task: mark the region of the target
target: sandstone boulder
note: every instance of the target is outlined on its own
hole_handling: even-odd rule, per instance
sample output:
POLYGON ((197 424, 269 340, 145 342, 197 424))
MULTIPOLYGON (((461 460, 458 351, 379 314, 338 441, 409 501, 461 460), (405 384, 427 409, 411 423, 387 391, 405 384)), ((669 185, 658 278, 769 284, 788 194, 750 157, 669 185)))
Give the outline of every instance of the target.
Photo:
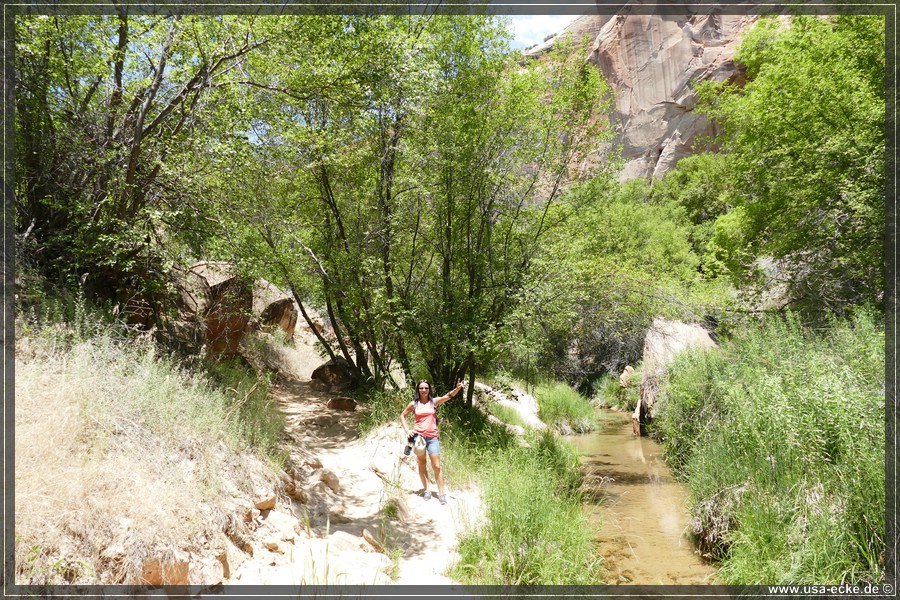
POLYGON ((384 554, 387 554, 387 551, 382 543, 374 533, 368 529, 364 529, 362 535, 365 541, 369 543, 372 548, 377 552, 384 554))
POLYGON ((311 379, 320 381, 330 389, 343 389, 354 387, 358 382, 356 374, 353 366, 341 357, 336 357, 323 364, 316 368, 311 375, 311 379))
POLYGON ((171 277, 178 291, 179 308, 183 311, 195 315, 204 315, 211 303, 210 287, 205 278, 199 273, 194 271, 190 268, 176 266, 171 269, 171 277))
POLYGON ((237 354, 241 342, 249 329, 253 298, 252 286, 238 275, 232 264, 225 262, 205 261, 193 265, 189 270, 204 280, 209 289, 209 304, 202 314, 205 327, 205 342, 210 356, 231 356, 237 354))
POLYGON ((352 412, 356 411, 358 405, 354 399, 347 397, 335 397, 328 400, 327 407, 331 409, 352 412))
POLYGON ((255 508, 260 511, 272 510, 276 505, 276 495, 272 493, 262 491, 258 491, 254 503, 255 508))
POLYGON ((140 577, 136 583, 142 585, 160 586, 164 585, 173 586, 181 586, 188 585, 189 565, 188 558, 179 552, 172 558, 152 557, 144 561, 140 577))
POLYGON ((328 469, 322 469, 318 471, 319 480, 327 485, 334 493, 341 493, 340 481, 336 474, 332 471, 328 469))
POLYGON ((347 532, 338 530, 331 533, 328 538, 329 545, 329 549, 337 553, 353 552, 361 550, 365 545, 364 540, 360 537, 347 532))
POLYGON ((487 398, 487 402, 496 402, 498 405, 503 406, 517 413, 520 418, 528 427, 540 431, 546 429, 547 425, 538 417, 539 407, 535 398, 530 394, 516 390, 510 396, 498 390, 479 382, 475 382, 475 389, 487 398))
POLYGON ((286 342, 292 341, 299 314, 293 299, 273 284, 263 279, 258 279, 253 288, 252 310, 255 318, 255 324, 261 329, 270 333, 279 330, 284 333, 286 342))
POLYGON ((634 435, 642 435, 646 433, 644 426, 653 418, 660 379, 665 375, 669 364, 678 353, 689 348, 700 348, 709 349, 717 347, 709 331, 700 325, 668 320, 661 318, 655 318, 645 337, 642 362, 640 392, 640 400, 636 406, 632 415, 634 435))
MULTIPOLYGON (((263 279, 252 281, 240 277, 232 263, 220 261, 202 261, 188 268, 174 266, 169 274, 178 291, 177 304, 180 316, 173 324, 177 337, 197 345, 205 344, 210 355, 235 355, 245 335, 253 328, 269 333, 281 330, 286 341, 292 341, 299 327, 298 318, 299 312, 293 299, 273 284, 263 279)), ((307 308, 310 315, 319 323, 320 319, 316 313, 307 308)))
POLYGON ((215 557, 223 566, 223 577, 227 579, 247 560, 248 554, 239 548, 229 539, 225 541, 224 545, 216 552, 215 557))
POLYGON ((204 556, 191 560, 189 571, 190 571, 190 584, 211 586, 223 583, 225 576, 227 562, 223 562, 218 556, 204 556))

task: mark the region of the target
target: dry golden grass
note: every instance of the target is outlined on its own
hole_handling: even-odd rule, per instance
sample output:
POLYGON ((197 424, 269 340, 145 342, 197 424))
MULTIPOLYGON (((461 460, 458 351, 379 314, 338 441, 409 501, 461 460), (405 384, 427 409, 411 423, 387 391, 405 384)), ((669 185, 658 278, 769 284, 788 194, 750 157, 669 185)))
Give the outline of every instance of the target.
POLYGON ((70 583, 131 583, 139 574, 145 558, 169 559, 186 548, 201 554, 224 543, 224 531, 247 496, 276 480, 267 462, 241 446, 227 415, 228 401, 226 395, 160 361, 149 345, 114 342, 102 336, 73 345, 59 344, 59 333, 45 333, 18 340, 15 365, 15 490, 16 584, 70 583))

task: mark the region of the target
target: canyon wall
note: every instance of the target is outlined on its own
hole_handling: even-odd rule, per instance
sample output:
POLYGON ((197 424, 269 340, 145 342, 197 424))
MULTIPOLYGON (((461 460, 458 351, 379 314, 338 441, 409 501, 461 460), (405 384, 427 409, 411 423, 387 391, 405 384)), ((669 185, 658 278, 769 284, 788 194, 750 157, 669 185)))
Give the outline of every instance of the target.
MULTIPOLYGON (((583 48, 591 62, 599 68, 615 93, 615 108, 611 116, 625 163, 619 179, 625 180, 640 177, 661 177, 681 158, 692 153, 698 140, 716 133, 706 118, 693 110, 696 102, 695 88, 699 82, 729 80, 742 84, 744 76, 742 69, 731 60, 742 33, 758 19, 754 15, 696 14, 692 15, 636 14, 627 7, 617 15, 590 15, 577 18, 562 33, 571 35, 578 45, 586 38, 588 46, 583 48)), ((539 57, 558 37, 525 52, 526 56, 539 57)))

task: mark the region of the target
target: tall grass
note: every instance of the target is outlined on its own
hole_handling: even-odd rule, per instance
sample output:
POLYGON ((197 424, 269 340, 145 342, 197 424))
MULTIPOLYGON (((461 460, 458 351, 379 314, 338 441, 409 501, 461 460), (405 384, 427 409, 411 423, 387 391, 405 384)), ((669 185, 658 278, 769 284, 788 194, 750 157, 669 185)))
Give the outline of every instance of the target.
POLYGON ((490 422, 485 414, 476 409, 467 409, 462 402, 450 402, 442 405, 439 410, 443 460, 442 464, 445 478, 450 484, 465 485, 480 480, 480 473, 484 464, 495 460, 496 454, 518 443, 516 438, 503 427, 490 422))
POLYGON ((717 352, 682 354, 671 367, 669 382, 661 389, 659 416, 654 426, 665 447, 670 464, 691 487, 695 523, 707 552, 721 560, 720 578, 734 584, 877 582, 884 578, 885 527, 884 420, 884 336, 880 317, 862 310, 851 321, 833 323, 826 331, 810 331, 791 315, 740 331, 717 352))
POLYGON ((488 412, 499 419, 503 422, 510 425, 519 426, 525 428, 527 425, 522 417, 517 411, 510 407, 493 402, 486 405, 486 409, 488 412))
POLYGON ((251 496, 257 486, 275 479, 270 463, 278 458, 272 451, 280 414, 261 399, 267 394, 268 381, 234 367, 221 381, 184 370, 174 359, 161 354, 150 340, 137 338, 81 303, 64 323, 56 313, 21 315, 17 322, 15 398, 16 464, 16 582, 33 584, 82 583, 125 583, 140 574, 143 559, 186 548, 202 553, 202 544, 221 543, 224 531, 236 523, 229 489, 251 496))
POLYGON ((262 451, 281 467, 285 459, 283 449, 279 449, 279 442, 285 427, 285 418, 283 413, 277 409, 269 392, 274 378, 273 372, 256 372, 251 370, 239 359, 232 358, 206 362, 203 366, 212 386, 226 395, 228 405, 227 415, 228 425, 227 430, 238 440, 262 451))
POLYGON ((362 415, 359 425, 361 433, 366 433, 386 423, 393 422, 399 423, 400 414, 412 399, 410 392, 406 390, 397 391, 379 390, 370 390, 365 396, 358 399, 368 408, 362 415))
POLYGON ((592 400, 597 406, 629 412, 633 411, 640 399, 640 383, 641 375, 640 371, 634 371, 631 377, 630 384, 623 388, 620 384, 619 377, 612 374, 607 374, 592 381, 590 385, 592 396, 592 400))
POLYGON ((564 430, 566 426, 579 433, 584 433, 594 430, 598 424, 596 412, 589 400, 565 383, 552 381, 539 384, 535 390, 535 397, 539 406, 539 417, 545 424, 564 430))
POLYGON ((465 584, 514 585, 568 584, 595 584, 600 582, 600 560, 594 554, 590 535, 576 490, 579 479, 577 455, 572 447, 555 439, 552 433, 544 432, 529 438, 529 447, 512 445, 494 453, 491 461, 485 462, 481 472, 487 521, 481 528, 464 536, 459 545, 460 559, 452 569, 451 576, 465 584))

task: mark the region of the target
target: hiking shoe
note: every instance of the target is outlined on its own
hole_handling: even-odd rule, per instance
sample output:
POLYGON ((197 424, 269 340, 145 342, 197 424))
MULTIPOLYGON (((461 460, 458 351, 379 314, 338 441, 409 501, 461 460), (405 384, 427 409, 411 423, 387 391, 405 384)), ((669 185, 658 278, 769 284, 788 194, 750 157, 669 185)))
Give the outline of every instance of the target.
POLYGON ((424 500, 428 500, 431 498, 432 494, 430 490, 429 491, 425 491, 424 496, 424 500))
POLYGON ((442 505, 445 505, 447 501, 446 499, 446 495, 444 494, 440 494, 438 497, 439 500, 442 505))

